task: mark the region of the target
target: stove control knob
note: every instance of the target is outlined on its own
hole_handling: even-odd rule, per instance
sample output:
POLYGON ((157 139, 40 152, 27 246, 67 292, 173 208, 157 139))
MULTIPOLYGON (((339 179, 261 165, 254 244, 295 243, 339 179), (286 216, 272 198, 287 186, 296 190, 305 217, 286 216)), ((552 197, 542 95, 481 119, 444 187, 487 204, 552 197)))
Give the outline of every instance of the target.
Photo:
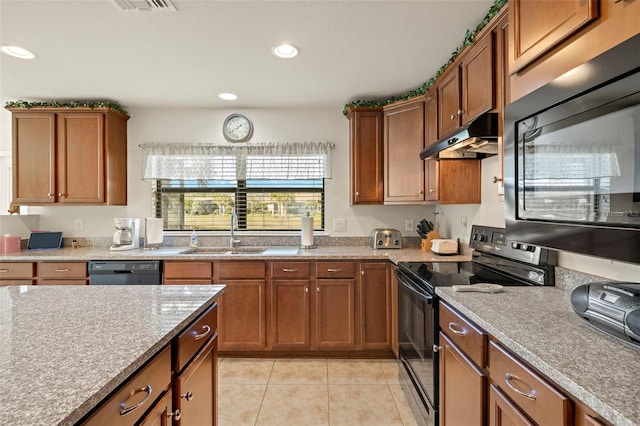
POLYGON ((529 245, 527 244, 522 244, 520 248, 521 250, 525 251, 529 251, 529 245))
POLYGON ((396 239, 396 240, 393 241, 393 245, 395 246, 399 246, 400 245, 400 241, 396 239))
POLYGON ((520 243, 513 241, 511 244, 512 249, 516 249, 516 250, 520 248, 520 243))
POLYGON ((381 240, 377 240, 377 244, 378 246, 382 246, 383 245, 383 241, 381 240))

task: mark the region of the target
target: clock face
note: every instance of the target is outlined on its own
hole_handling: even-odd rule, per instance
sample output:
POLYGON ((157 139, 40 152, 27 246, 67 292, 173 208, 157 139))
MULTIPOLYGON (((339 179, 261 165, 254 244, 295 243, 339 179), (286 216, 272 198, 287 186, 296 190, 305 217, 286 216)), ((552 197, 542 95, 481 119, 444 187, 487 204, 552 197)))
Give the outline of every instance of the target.
POLYGON ((241 114, 231 114, 225 121, 223 127, 223 133, 226 139, 231 142, 241 142, 249 140, 252 135, 253 129, 251 121, 245 116, 241 114))

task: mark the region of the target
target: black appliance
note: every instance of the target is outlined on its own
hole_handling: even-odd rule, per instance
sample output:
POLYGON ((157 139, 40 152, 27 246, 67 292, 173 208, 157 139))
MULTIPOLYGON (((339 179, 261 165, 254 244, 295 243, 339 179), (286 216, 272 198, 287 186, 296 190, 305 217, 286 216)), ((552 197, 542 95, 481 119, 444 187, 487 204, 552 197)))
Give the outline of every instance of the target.
POLYGON ((505 113, 505 181, 506 229, 514 240, 540 246, 631 262, 640 264, 640 133, 640 34, 507 106, 505 113))
POLYGON ((516 242, 508 239, 505 229, 473 225, 469 246, 475 250, 473 260, 468 262, 400 262, 395 272, 398 282, 398 325, 399 357, 413 383, 415 388, 427 411, 429 424, 437 425, 439 421, 438 411, 439 403, 439 361, 436 355, 439 339, 438 298, 435 294, 435 287, 484 283, 499 284, 505 286, 554 286, 554 266, 556 262, 556 253, 542 248, 516 242))
POLYGON ((115 260, 113 261, 90 261, 88 267, 89 273, 90 285, 161 285, 161 261, 125 261, 115 260))
POLYGON ((574 311, 597 329, 620 339, 624 342, 632 344, 636 348, 640 348, 640 283, 614 282, 595 282, 579 286, 572 292, 571 300, 574 311))

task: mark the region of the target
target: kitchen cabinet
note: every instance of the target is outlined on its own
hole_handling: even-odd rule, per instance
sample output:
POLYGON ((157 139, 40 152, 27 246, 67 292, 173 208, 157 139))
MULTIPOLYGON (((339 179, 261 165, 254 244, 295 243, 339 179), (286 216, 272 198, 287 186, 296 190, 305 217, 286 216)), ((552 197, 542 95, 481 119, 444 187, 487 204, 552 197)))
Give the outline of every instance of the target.
POLYGON ((168 426, 172 424, 172 419, 174 415, 172 402, 173 394, 170 388, 165 394, 141 420, 139 424, 141 426, 168 426))
POLYGON ((384 108, 384 204, 403 204, 420 203, 424 202, 425 166, 424 162, 418 155, 424 147, 424 102, 422 96, 420 98, 403 102, 398 102, 384 108))
POLYGON ((271 262, 271 284, 272 290, 271 305, 271 348, 276 349, 308 349, 310 345, 310 289, 311 285, 310 276, 310 262, 271 262))
POLYGON ((504 114, 506 106, 510 101, 510 83, 508 67, 509 65, 508 33, 509 25, 508 14, 505 14, 498 22, 493 30, 496 42, 496 80, 497 84, 496 89, 496 109, 498 113, 498 170, 497 175, 492 178, 492 182, 497 185, 497 192, 499 197, 504 198, 504 150, 503 146, 504 124, 504 114))
POLYGON ((219 351, 246 351, 265 350, 267 346, 267 296, 266 263, 261 261, 221 261, 214 264, 215 271, 214 282, 227 285, 219 300, 219 313, 218 317, 219 329, 219 351))
POLYGON ((211 284, 213 275, 213 265, 211 261, 163 261, 163 284, 170 284, 183 285, 192 284, 211 284))
POLYGON ((574 0, 558 2, 550 2, 542 0, 509 0, 509 46, 510 102, 516 100, 639 33, 640 9, 640 1, 601 0, 574 0))
POLYGON ((34 108, 27 110, 20 108, 8 108, 12 112, 13 154, 13 205, 50 205, 54 204, 85 205, 127 205, 127 134, 126 123, 129 117, 108 109, 70 108, 34 108))
POLYGON ((481 160, 459 159, 447 159, 438 161, 438 193, 440 204, 477 204, 481 203, 481 160))
POLYGON ((322 349, 355 349, 357 345, 356 328, 357 286, 355 278, 355 262, 318 262, 316 264, 315 301, 314 305, 315 309, 315 348, 322 349))
POLYGON ((60 285, 74 284, 79 285, 86 285, 89 281, 86 262, 37 262, 37 277, 36 284, 41 285, 47 284, 60 285))
POLYGON ((362 330, 362 345, 363 349, 390 349, 392 344, 391 319, 392 308, 391 303, 391 281, 389 277, 389 271, 388 262, 361 262, 360 267, 361 306, 362 316, 361 324, 362 330))
MULTIPOLYGON (((438 141, 438 94, 437 90, 432 90, 425 96, 424 113, 424 128, 425 135, 424 148, 438 141)), ((439 198, 439 162, 435 160, 424 160, 425 192, 424 197, 425 201, 437 201, 439 198)))
POLYGON ((486 395, 487 377, 484 371, 486 360, 487 335, 453 310, 446 303, 441 303, 439 308, 440 344, 439 352, 440 370, 440 408, 441 424, 448 424, 483 425, 485 421, 487 400, 486 395))
POLYGON ((512 402, 493 385, 489 385, 489 425, 494 425, 535 426, 526 416, 524 416, 512 402))
POLYGON ((0 262, 0 285, 30 285, 34 283, 36 278, 36 263, 32 262, 0 262))
POLYGON ((383 113, 381 108, 350 108, 348 114, 350 133, 350 203, 354 205, 359 204, 383 204, 383 113))

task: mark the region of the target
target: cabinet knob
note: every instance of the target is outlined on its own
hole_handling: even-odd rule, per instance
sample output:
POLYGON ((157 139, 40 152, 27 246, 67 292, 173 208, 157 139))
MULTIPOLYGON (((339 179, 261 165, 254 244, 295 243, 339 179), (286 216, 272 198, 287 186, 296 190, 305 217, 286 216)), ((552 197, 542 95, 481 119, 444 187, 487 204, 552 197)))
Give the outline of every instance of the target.
POLYGON ((503 178, 499 178, 496 176, 495 175, 492 179, 492 183, 502 182, 503 180, 503 178))
POLYGON ((169 412, 167 415, 168 418, 172 418, 176 421, 180 421, 181 417, 181 413, 180 409, 176 409, 175 412, 169 412))
POLYGON ((443 346, 441 346, 434 344, 432 348, 433 352, 436 353, 442 350, 443 348, 443 346))
POLYGON ((431 193, 435 192, 436 191, 432 188, 430 188, 429 191, 431 193))
POLYGON ((319 287, 316 288, 318 293, 319 291, 320 293, 320 288, 319 287))
POLYGON ((457 118, 456 114, 451 114, 450 118, 451 120, 455 120, 457 118))
POLYGON ((309 288, 307 287, 305 287, 305 293, 309 293, 309 288))
POLYGON ((424 193, 424 191, 423 190, 419 190, 419 195, 425 194, 424 193))
POLYGON ((354 193, 356 194, 354 195, 359 196, 360 195, 358 191, 354 193))
POLYGON ((457 114, 458 116, 462 116, 464 114, 464 110, 460 109, 458 109, 457 114))
POLYGON ((48 192, 48 197, 50 197, 50 198, 54 196, 54 194, 50 192, 49 194, 48 192))
POLYGON ((58 193, 58 197, 66 197, 66 194, 64 193, 58 193))
POLYGON ((187 393, 181 395, 181 398, 186 399, 188 401, 192 401, 193 399, 193 393, 192 391, 188 391, 187 393))
POLYGON ((363 276, 365 275, 365 271, 363 269, 361 272, 362 277, 363 276))

